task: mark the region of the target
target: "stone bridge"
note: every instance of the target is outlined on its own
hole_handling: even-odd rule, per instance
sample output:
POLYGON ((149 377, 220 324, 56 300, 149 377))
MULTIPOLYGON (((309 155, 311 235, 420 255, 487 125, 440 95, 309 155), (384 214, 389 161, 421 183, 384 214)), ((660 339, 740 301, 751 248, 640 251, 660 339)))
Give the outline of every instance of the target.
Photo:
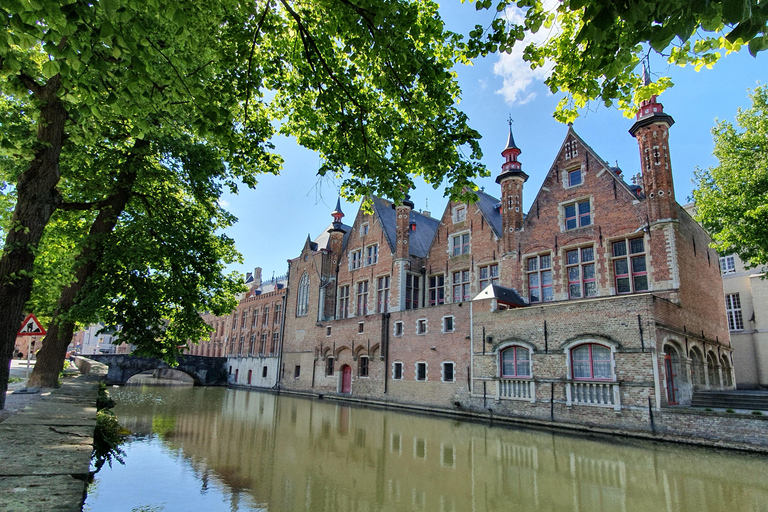
POLYGON ((209 357, 189 355, 182 355, 177 358, 178 366, 172 367, 160 359, 119 354, 94 354, 83 357, 108 365, 109 369, 104 383, 121 385, 126 383, 131 377, 145 371, 159 369, 173 369, 188 374, 194 381, 195 385, 210 386, 227 386, 227 371, 226 367, 227 357, 209 357))

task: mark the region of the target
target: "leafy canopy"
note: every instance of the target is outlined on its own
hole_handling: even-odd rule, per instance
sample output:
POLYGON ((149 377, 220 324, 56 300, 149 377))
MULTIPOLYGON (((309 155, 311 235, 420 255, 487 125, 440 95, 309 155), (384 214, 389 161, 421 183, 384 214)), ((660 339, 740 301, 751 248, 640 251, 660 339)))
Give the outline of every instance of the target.
POLYGON ((691 64, 698 70, 703 66, 711 67, 723 54, 738 51, 745 44, 753 56, 768 48, 768 2, 761 0, 654 0, 635 1, 615 0, 565 0, 558 2, 543 0, 475 0, 477 10, 494 9, 497 13, 489 27, 476 26, 470 34, 468 48, 471 56, 501 51, 509 53, 515 44, 525 44, 524 58, 533 68, 542 67, 552 68, 545 82, 552 92, 563 91, 565 96, 558 105, 555 116, 559 121, 570 122, 578 116, 577 110, 593 100, 599 100, 609 107, 615 102, 630 117, 639 103, 673 85, 667 77, 645 86, 641 75, 636 72, 640 60, 652 50, 666 57, 669 63, 683 66, 691 64), (543 43, 528 42, 525 37, 542 31, 548 34, 543 43), (521 16, 507 19, 507 9, 516 11, 521 16))
POLYGON ((749 268, 768 264, 768 86, 761 86, 750 92, 752 106, 745 110, 739 109, 736 120, 739 130, 727 121, 720 122, 712 129, 715 145, 714 155, 719 159, 719 166, 704 170, 697 169, 695 173, 695 189, 693 193, 697 211, 697 219, 711 234, 716 249, 722 254, 737 253, 749 268))

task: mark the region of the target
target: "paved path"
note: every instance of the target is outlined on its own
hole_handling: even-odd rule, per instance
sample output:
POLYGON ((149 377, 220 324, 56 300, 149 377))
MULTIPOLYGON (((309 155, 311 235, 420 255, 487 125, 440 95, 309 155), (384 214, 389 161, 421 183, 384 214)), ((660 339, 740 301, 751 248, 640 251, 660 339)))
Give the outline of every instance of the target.
MULTIPOLYGON (((79 375, 65 378, 61 388, 41 390, 39 394, 25 395, 13 392, 7 395, 4 421, 0 425, 0 512, 38 511, 52 512, 81 510, 89 474, 94 431, 96 422, 96 399, 100 375, 79 375)), ((12 389, 23 387, 24 383, 16 383, 12 389)))

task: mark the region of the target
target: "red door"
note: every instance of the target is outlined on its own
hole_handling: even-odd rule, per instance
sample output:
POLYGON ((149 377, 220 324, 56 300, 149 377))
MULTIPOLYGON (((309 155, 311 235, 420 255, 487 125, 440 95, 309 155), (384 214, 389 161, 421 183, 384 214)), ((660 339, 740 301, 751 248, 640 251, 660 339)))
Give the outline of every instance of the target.
POLYGON ((672 359, 669 355, 665 355, 665 367, 667 378, 667 392, 668 402, 670 405, 674 405, 678 404, 677 397, 677 386, 676 377, 677 377, 672 359))
POLYGON ((351 393, 351 381, 352 371, 350 365, 344 365, 342 369, 342 378, 341 393, 351 393))

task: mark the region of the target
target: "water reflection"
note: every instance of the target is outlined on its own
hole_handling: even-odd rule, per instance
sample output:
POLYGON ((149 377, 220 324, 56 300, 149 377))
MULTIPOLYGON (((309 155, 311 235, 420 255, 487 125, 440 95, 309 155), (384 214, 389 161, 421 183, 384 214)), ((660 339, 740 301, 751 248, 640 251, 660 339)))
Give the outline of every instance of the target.
MULTIPOLYGON (((207 388, 122 388, 112 393, 121 424, 137 434, 138 443, 150 441, 157 458, 167 454, 194 474, 194 489, 186 493, 188 503, 176 503, 160 510, 197 510, 200 495, 208 495, 205 510, 346 511, 508 511, 680 511, 689 512, 741 511, 768 512, 768 461, 761 457, 620 440, 610 442, 531 431, 521 431, 393 412, 349 407, 331 402, 300 399, 248 391, 207 388), (210 504, 214 487, 220 509, 210 504)), ((126 466, 102 470, 97 485, 99 495, 108 495, 107 480, 124 484, 129 475, 146 471, 145 465, 155 463, 150 455, 135 465, 129 445, 126 466)), ((141 486, 137 506, 153 502, 141 486)), ((89 496, 90 511, 109 511, 89 496)))

